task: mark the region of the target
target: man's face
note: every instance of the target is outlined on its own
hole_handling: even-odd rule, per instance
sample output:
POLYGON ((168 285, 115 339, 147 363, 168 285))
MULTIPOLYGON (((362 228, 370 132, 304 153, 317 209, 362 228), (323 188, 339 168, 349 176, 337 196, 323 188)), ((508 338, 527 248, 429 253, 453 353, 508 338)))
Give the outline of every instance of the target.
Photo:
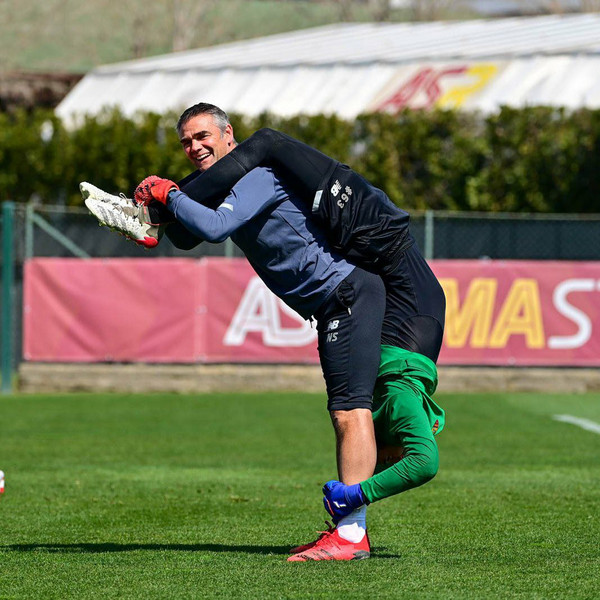
POLYGON ((235 147, 232 127, 229 123, 223 133, 216 124, 211 115, 203 114, 190 118, 183 126, 180 141, 185 152, 189 159, 199 171, 203 172, 228 153, 235 147))

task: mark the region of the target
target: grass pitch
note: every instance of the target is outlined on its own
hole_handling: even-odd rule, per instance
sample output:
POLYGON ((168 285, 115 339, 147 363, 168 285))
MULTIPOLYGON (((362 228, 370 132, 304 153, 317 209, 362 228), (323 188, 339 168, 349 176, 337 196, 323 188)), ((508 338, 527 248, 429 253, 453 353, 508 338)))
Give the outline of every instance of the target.
POLYGON ((285 563, 289 546, 311 540, 324 519, 319 486, 334 475, 333 435, 322 396, 293 394, 175 396, 78 395, 0 397, 0 468, 6 472, 7 489, 0 504, 0 598, 440 598, 597 598, 600 567, 600 435, 551 419, 554 414, 567 414, 600 422, 600 395, 571 396, 515 395, 438 395, 437 399, 448 411, 447 429, 439 436, 442 469, 428 485, 369 507, 368 522, 374 548, 371 560, 346 563, 285 563))

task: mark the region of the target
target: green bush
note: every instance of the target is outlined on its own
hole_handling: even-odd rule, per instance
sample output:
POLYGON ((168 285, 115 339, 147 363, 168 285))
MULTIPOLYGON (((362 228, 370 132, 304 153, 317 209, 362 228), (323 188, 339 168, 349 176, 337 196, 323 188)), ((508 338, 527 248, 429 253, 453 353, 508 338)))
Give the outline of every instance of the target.
MULTIPOLYGON (((298 116, 287 118, 264 114, 254 118, 232 115, 232 123, 239 142, 260 127, 267 126, 279 129, 350 165, 387 193, 399 205, 409 209, 438 209, 529 212, 600 212, 600 111, 582 109, 574 112, 548 107, 521 109, 503 108, 499 113, 487 116, 455 111, 406 111, 394 116, 382 113, 362 115, 353 121, 345 121, 335 116, 298 116)), ((0 114, 0 200, 26 201, 37 196, 47 203, 81 204, 78 188, 79 181, 87 180, 108 191, 131 194, 136 184, 149 173, 175 179, 183 177, 192 169, 180 148, 175 128, 177 115, 142 114, 130 119, 113 110, 84 119, 76 129, 68 129, 49 111, 40 110, 30 113, 0 114)))

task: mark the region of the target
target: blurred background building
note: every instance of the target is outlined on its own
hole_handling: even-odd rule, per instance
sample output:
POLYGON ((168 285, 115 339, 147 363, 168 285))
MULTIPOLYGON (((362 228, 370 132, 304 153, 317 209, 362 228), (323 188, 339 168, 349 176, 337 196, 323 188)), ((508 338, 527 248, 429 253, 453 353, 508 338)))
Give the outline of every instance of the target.
POLYGON ((107 106, 117 107, 128 116, 140 111, 179 111, 201 100, 217 104, 227 111, 253 116, 265 112, 286 116, 301 114, 335 114, 348 120, 362 113, 385 111, 395 113, 404 108, 456 108, 494 111, 503 105, 518 107, 536 105, 600 108, 600 13, 454 22, 338 24, 179 53, 99 67, 87 74, 58 106, 57 113, 66 120, 78 114, 96 114, 107 106))

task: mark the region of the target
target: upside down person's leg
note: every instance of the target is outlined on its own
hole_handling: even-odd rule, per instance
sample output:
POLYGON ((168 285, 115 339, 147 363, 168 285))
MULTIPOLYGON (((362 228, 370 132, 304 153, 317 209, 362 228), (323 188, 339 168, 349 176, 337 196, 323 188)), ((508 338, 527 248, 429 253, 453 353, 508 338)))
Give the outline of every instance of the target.
POLYGON ((179 182, 180 189, 194 200, 215 209, 231 189, 246 173, 258 166, 271 166, 281 175, 289 178, 302 192, 312 197, 330 171, 337 165, 336 161, 315 149, 293 138, 275 130, 265 128, 259 130, 219 160, 206 171, 202 173, 194 172, 179 182))

